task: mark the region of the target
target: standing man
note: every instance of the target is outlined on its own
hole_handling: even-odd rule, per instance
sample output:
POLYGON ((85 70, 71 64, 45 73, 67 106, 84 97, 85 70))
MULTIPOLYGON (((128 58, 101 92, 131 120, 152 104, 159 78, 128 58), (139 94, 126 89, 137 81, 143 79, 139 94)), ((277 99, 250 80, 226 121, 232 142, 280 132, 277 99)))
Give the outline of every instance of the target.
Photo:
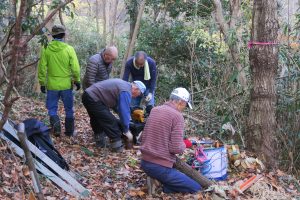
POLYGON ((159 181, 163 184, 163 190, 165 193, 180 192, 188 192, 193 193, 198 191, 202 188, 199 184, 184 174, 173 168, 176 159, 175 155, 183 153, 186 144, 183 142, 184 124, 184 120, 182 112, 186 107, 187 105, 191 108, 189 92, 184 88, 175 88, 170 95, 170 100, 163 105, 153 108, 150 115, 147 120, 142 136, 142 141, 141 150, 142 156, 141 167, 147 175, 159 181))
MULTIPOLYGON (((108 79, 94 84, 85 90, 82 96, 82 101, 89 115, 90 119, 90 123, 94 133, 96 135, 103 135, 103 132, 110 138, 112 151, 117 152, 121 152, 123 149, 123 145, 121 139, 122 133, 131 141, 133 137, 129 130, 130 114, 130 108, 131 98, 135 98, 145 92, 146 86, 140 81, 135 81, 132 83, 127 82, 120 79, 108 79), (110 112, 110 108, 116 110, 119 116, 120 120, 119 120, 110 112)), ((103 146, 97 146, 100 147, 105 147, 105 141, 103 141, 103 146)), ((95 135, 95 140, 97 138, 95 135)))
MULTIPOLYGON (((142 51, 138 51, 137 53, 126 62, 125 69, 123 77, 123 80, 128 81, 129 79, 129 75, 131 75, 133 81, 137 80, 141 81, 145 84, 146 88, 146 90, 144 94, 145 100, 147 103, 146 112, 149 114, 155 103, 154 98, 155 89, 156 85, 156 65, 155 61, 144 52, 142 51)), ((133 99, 132 102, 132 106, 135 107, 139 107, 142 99, 142 95, 138 97, 133 99)))
POLYGON ((109 47, 104 49, 99 52, 101 53, 96 54, 89 58, 83 83, 84 89, 88 88, 90 86, 95 83, 99 81, 103 81, 104 80, 109 79, 109 76, 112 70, 112 66, 115 60, 117 59, 118 55, 118 51, 116 47, 115 46, 111 46, 109 47))
POLYGON ((73 136, 75 131, 74 125, 73 94, 72 92, 73 82, 76 86, 76 90, 79 90, 81 86, 80 83, 80 68, 76 54, 74 48, 64 42, 65 38, 65 34, 66 30, 64 26, 58 25, 54 25, 52 29, 52 33, 53 41, 50 42, 47 47, 42 49, 41 56, 38 68, 38 77, 41 88, 42 94, 47 92, 46 105, 50 119, 50 123, 55 135, 58 136, 61 134, 61 130, 60 119, 57 114, 58 104, 59 99, 62 99, 64 105, 65 113, 65 135, 69 136, 73 136))

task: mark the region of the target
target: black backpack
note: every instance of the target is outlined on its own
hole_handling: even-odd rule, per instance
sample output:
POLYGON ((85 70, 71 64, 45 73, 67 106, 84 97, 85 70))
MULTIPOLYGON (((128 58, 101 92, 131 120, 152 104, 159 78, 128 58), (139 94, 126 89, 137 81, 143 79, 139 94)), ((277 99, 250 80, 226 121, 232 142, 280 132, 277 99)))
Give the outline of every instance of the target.
MULTIPOLYGON (((57 164, 63 169, 68 170, 69 170, 69 167, 65 160, 61 155, 55 148, 51 139, 50 134, 50 128, 48 127, 42 122, 36 119, 31 118, 24 121, 23 122, 25 126, 25 130, 28 140, 32 143, 44 153, 57 164)), ((43 161, 33 155, 36 159, 43 163, 43 161)))

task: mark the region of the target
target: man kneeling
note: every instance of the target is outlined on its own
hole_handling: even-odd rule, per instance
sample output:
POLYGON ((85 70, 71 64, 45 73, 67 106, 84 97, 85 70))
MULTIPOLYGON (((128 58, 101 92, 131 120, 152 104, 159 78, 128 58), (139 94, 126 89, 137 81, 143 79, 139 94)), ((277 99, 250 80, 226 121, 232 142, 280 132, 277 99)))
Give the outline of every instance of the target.
POLYGON ((141 147, 142 157, 141 167, 147 175, 159 181, 163 184, 163 190, 165 193, 180 192, 186 192, 193 193, 198 191, 202 188, 199 184, 184 174, 173 168, 173 164, 175 163, 175 154, 183 153, 186 144, 183 142, 184 124, 184 119, 181 112, 184 110, 187 105, 191 108, 189 92, 184 88, 175 88, 170 95, 170 100, 163 105, 153 108, 147 120, 142 136, 142 143, 141 147))

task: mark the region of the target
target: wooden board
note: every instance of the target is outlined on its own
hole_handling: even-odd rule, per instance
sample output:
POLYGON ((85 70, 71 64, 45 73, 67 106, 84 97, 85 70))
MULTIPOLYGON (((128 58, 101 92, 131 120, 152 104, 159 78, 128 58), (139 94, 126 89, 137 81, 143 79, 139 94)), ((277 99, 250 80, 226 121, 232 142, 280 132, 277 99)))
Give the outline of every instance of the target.
MULTIPOLYGON (((53 173, 42 164, 40 163, 35 159, 34 160, 35 166, 38 171, 39 171, 44 175, 51 180, 60 187, 70 194, 74 195, 75 196, 80 196, 80 194, 76 191, 68 184, 60 178, 53 173)), ((0 137, 6 141, 15 151, 20 157, 24 157, 24 151, 20 147, 9 140, 3 133, 4 132, 0 132, 0 137)))
MULTIPOLYGON (((40 159, 53 170, 59 175, 59 177, 66 181, 72 188, 80 194, 80 196, 87 197, 89 196, 89 191, 85 188, 70 175, 67 171, 63 169, 45 154, 29 141, 27 139, 27 144, 30 150, 34 155, 40 159)), ((13 128, 12 122, 7 121, 4 125, 3 129, 19 141, 17 134, 17 132, 14 127, 13 128)), ((2 115, 0 112, 0 117, 2 117, 2 115)), ((4 135, 3 132, 1 135, 5 136, 4 135)), ((41 165, 43 164, 38 163, 41 165)))

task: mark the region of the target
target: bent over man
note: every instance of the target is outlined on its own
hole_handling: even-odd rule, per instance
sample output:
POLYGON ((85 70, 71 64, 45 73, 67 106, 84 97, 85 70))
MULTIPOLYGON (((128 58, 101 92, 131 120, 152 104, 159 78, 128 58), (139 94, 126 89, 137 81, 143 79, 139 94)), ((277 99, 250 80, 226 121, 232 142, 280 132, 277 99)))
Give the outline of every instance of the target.
POLYGON ((175 88, 170 95, 170 100, 163 105, 153 108, 147 120, 142 136, 142 143, 141 148, 142 158, 141 167, 147 175, 159 181, 163 184, 163 190, 165 193, 180 192, 188 192, 192 193, 200 190, 201 186, 196 182, 184 174, 173 168, 176 159, 175 154, 182 154, 185 148, 185 143, 183 142, 184 124, 184 120, 182 112, 188 104, 191 109, 190 101, 190 93, 184 88, 175 88))
POLYGON ((74 125, 73 94, 72 92, 73 84, 74 83, 79 91, 80 87, 80 68, 76 54, 74 48, 64 42, 66 28, 64 26, 58 25, 54 25, 52 29, 52 33, 53 41, 50 42, 47 47, 42 49, 40 60, 38 68, 38 77, 41 88, 41 93, 47 93, 46 105, 50 119, 50 123, 55 135, 59 136, 61 132, 60 118, 57 114, 58 104, 59 99, 61 98, 63 102, 66 116, 65 121, 65 133, 68 137, 74 135, 74 125))
POLYGON ((96 135, 106 135, 110 138, 112 151, 117 152, 121 152, 123 149, 123 145, 121 140, 122 132, 127 138, 132 139, 132 135, 129 130, 130 116, 130 107, 131 99, 139 96, 144 93, 146 88, 144 84, 139 81, 135 81, 132 83, 127 82, 120 79, 108 79, 94 84, 86 89, 82 97, 82 101, 90 117, 90 123, 96 138, 96 135), (110 112, 110 108, 116 110, 119 116, 120 121, 110 112))

